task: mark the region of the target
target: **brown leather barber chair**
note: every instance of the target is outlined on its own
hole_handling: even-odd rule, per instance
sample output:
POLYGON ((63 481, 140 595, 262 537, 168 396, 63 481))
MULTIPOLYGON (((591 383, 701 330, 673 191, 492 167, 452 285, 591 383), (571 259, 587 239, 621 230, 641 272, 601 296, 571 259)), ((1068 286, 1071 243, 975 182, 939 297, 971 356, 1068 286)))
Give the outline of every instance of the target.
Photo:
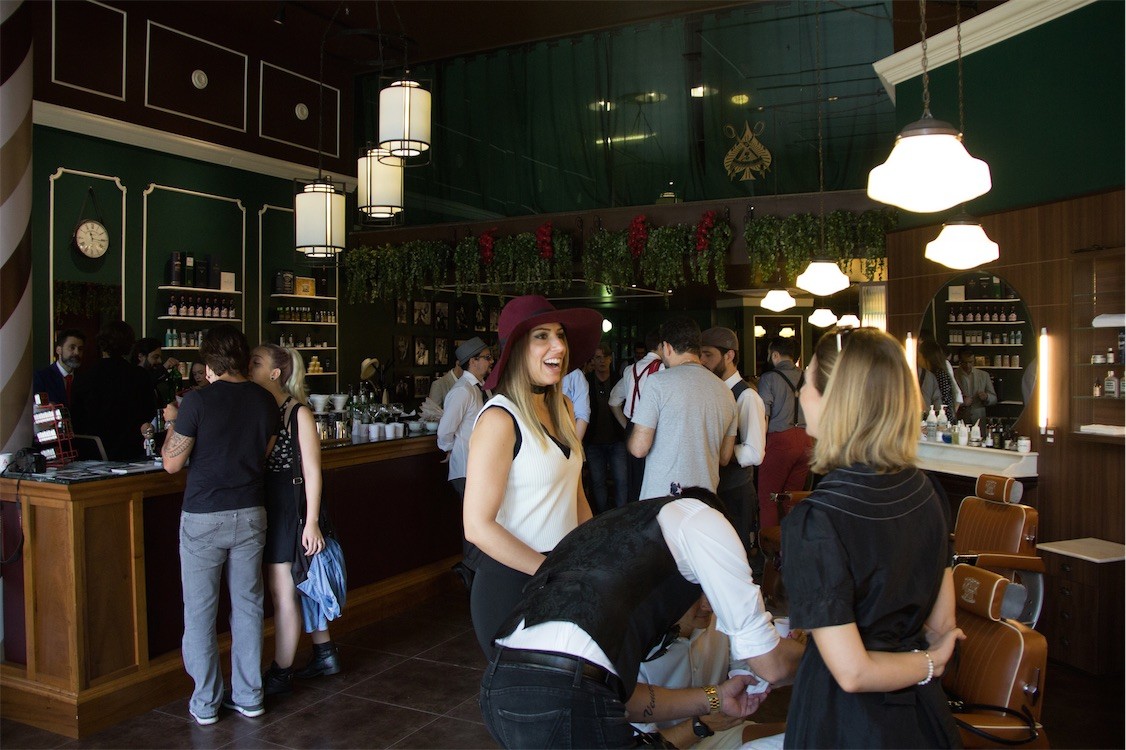
POLYGON ((941 682, 949 697, 961 702, 965 709, 954 712, 965 748, 1002 747, 1048 748, 1048 740, 1040 724, 1047 657, 1047 645, 1044 636, 1016 620, 1002 617, 1001 610, 1010 581, 1001 575, 967 564, 958 564, 954 569, 957 625, 967 634, 946 668, 941 682))
MULTIPOLYGON (((781 541, 781 525, 764 527, 759 530, 759 544, 764 557, 764 567, 761 585, 761 589, 766 605, 773 609, 783 608, 787 601, 781 573, 782 562, 781 541)), ((793 492, 771 493, 771 499, 777 504, 780 523, 793 507, 811 494, 809 491, 791 491, 793 492)))

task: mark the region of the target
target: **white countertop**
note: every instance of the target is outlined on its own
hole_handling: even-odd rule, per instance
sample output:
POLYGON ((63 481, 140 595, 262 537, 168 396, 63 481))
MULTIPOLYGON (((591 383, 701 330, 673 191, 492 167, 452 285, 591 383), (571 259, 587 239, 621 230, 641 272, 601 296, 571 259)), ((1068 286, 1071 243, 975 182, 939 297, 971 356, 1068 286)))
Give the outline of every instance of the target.
POLYGON ((1037 477, 1038 454, 1034 452, 1025 453, 987 448, 973 447, 926 441, 919 441, 917 466, 923 470, 975 478, 985 473, 1016 478, 1037 477))
POLYGON ((1088 537, 1084 538, 1036 544, 1038 549, 1055 553, 1096 563, 1116 562, 1126 560, 1126 545, 1101 539, 1088 537))

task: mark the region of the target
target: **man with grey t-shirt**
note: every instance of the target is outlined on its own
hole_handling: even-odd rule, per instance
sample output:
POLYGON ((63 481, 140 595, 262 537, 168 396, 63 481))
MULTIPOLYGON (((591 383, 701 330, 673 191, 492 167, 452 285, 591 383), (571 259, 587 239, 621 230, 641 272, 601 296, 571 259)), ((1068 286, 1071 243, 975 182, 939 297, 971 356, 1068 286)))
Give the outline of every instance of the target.
POLYGON ((633 413, 633 429, 627 442, 631 455, 647 458, 640 498, 645 499, 679 493, 679 487, 702 486, 714 492, 719 483, 719 467, 731 461, 738 428, 736 401, 728 388, 700 363, 700 328, 689 318, 675 318, 662 325, 658 351, 667 369, 651 376, 633 413))

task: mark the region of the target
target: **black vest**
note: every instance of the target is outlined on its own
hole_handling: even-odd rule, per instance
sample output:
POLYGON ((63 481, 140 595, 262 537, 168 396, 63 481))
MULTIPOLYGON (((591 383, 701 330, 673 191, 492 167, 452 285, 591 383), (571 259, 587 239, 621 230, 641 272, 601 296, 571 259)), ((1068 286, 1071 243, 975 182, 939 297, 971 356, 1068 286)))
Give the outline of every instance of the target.
MULTIPOLYGON (((717 492, 721 492, 745 485, 753 481, 753 467, 742 467, 734 457, 727 464, 719 467, 719 480, 717 492)), ((737 403, 743 392, 749 389, 748 382, 740 380, 730 389, 737 403)))
MULTIPOLYGON (((680 573, 656 520, 660 510, 676 496, 633 502, 624 507, 605 512, 576 528, 559 542, 524 589, 524 598, 498 631, 498 638, 510 634, 523 619, 527 627, 551 621, 572 622, 587 632, 610 659, 626 691, 623 700, 628 699, 636 685, 640 663, 703 592, 699 585, 688 582, 680 573)), ((692 494, 715 508, 716 502, 711 493, 689 490, 692 494)))

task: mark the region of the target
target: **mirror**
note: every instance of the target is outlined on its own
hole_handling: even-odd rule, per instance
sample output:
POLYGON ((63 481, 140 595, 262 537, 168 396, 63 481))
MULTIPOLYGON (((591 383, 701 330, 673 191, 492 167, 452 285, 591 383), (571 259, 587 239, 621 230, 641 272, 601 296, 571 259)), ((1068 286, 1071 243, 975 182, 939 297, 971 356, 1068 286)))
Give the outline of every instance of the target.
MULTIPOLYGON (((959 386, 975 376, 981 383, 981 375, 969 375, 961 365, 963 351, 973 358, 973 369, 985 374, 996 395, 996 404, 984 405, 980 398, 974 400, 957 415, 968 422, 979 417, 1011 423, 1021 416, 1026 403, 1032 402, 1035 380, 1036 335, 1028 310, 1018 291, 1000 277, 981 272, 967 272, 956 277, 946 284, 932 300, 924 315, 919 333, 920 347, 926 338, 938 343, 951 363, 959 386)), ((921 348, 918 360, 921 368, 924 360, 921 348)))
POLYGON ((803 317, 799 315, 755 315, 753 320, 754 330, 754 373, 757 378, 770 368, 767 349, 770 341, 776 337, 793 338, 797 355, 794 360, 800 364, 803 348, 802 336, 803 324, 803 317))

